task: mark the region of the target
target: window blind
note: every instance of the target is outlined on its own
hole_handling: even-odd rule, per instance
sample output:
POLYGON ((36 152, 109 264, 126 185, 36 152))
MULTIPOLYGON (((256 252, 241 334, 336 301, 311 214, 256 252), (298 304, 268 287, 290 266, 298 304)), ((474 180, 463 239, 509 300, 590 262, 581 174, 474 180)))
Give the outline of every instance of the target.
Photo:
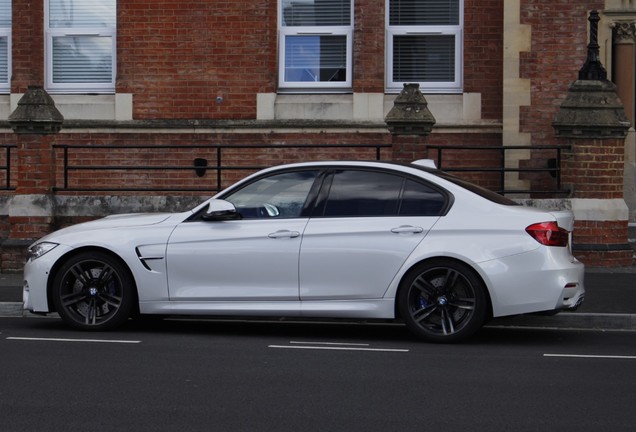
POLYGON ((11 32, 11 23, 12 17, 11 0, 0 0, 0 84, 8 84, 9 76, 9 39, 11 32))
POLYGON ((48 0, 48 11, 47 46, 48 52, 47 69, 49 90, 92 91, 111 91, 114 84, 115 40, 116 32, 116 0, 48 0))
POLYGON ((406 82, 449 82, 454 80, 455 74, 455 37, 451 35, 420 35, 414 36, 394 36, 393 61, 393 75, 395 81, 406 82))
POLYGON ((0 83, 4 83, 4 84, 8 83, 8 37, 0 37, 0 83))
POLYGON ((351 24, 351 0, 282 0, 282 26, 342 26, 351 24))
POLYGON ((389 17, 390 25, 400 26, 429 25, 458 25, 460 20, 459 9, 459 0, 390 0, 389 13, 389 17))
POLYGON ((110 37, 81 36, 74 36, 70 37, 53 37, 53 82, 58 83, 110 83, 112 79, 112 41, 110 37))

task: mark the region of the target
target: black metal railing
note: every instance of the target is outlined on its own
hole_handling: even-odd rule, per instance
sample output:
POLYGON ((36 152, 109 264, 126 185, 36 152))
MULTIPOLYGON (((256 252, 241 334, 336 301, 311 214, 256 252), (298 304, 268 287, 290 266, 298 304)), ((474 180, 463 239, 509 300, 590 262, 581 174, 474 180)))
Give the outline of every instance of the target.
MULTIPOLYGON (((271 150, 287 151, 294 150, 351 150, 368 149, 374 152, 375 160, 381 160, 381 149, 391 149, 391 144, 334 144, 312 145, 276 145, 258 144, 256 145, 124 145, 54 145, 53 148, 61 150, 63 159, 62 186, 56 186, 53 190, 60 191, 87 192, 120 191, 125 192, 145 192, 164 191, 187 192, 207 192, 218 191, 223 188, 223 173, 230 171, 255 171, 265 168, 271 165, 244 165, 226 164, 224 154, 226 150, 238 151, 271 150), (96 187, 71 187, 70 182, 72 173, 84 171, 95 172, 100 171, 127 172, 152 171, 173 172, 192 170, 200 176, 209 171, 215 171, 215 184, 199 188, 187 187, 124 187, 120 186, 96 187), (81 164, 72 164, 71 152, 81 150, 95 152, 100 151, 123 150, 134 152, 147 150, 155 152, 165 150, 198 150, 214 153, 213 163, 208 166, 208 160, 200 157, 193 158, 191 164, 179 165, 101 165, 97 163, 81 164)), ((245 160, 251 160, 250 155, 246 155, 245 160)), ((284 159, 280 162, 292 162, 284 159)), ((100 157, 93 160, 99 161, 100 157)))
POLYGON ((571 191, 562 187, 561 180, 561 170, 562 152, 571 148, 567 146, 552 145, 546 146, 463 146, 453 145, 449 146, 435 145, 428 145, 428 149, 437 151, 436 165, 441 170, 448 172, 489 173, 494 173, 498 174, 498 182, 499 186, 495 192, 502 194, 549 194, 568 195, 571 191), (466 151, 482 151, 495 152, 498 156, 497 166, 493 167, 454 167, 444 163, 444 153, 447 151, 462 151, 465 159, 466 151), (522 173, 548 173, 553 179, 554 188, 550 189, 508 189, 506 186, 506 174, 511 172, 522 173), (546 158, 547 163, 547 167, 531 167, 509 168, 505 167, 506 156, 505 152, 523 150, 547 152, 551 152, 555 156, 551 158, 546 158))
POLYGON ((15 190, 15 187, 11 187, 12 174, 11 167, 11 150, 16 148, 18 146, 9 144, 10 145, 0 145, 0 149, 4 154, 4 165, 0 165, 0 173, 3 173, 4 182, 0 184, 0 190, 15 190))

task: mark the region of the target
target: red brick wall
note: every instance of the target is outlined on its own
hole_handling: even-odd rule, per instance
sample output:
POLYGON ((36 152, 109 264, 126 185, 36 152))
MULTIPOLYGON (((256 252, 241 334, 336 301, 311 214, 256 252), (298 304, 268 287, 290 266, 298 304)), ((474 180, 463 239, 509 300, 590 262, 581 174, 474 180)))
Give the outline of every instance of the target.
POLYGON ((353 59, 354 66, 353 71, 353 92, 370 92, 383 93, 385 86, 385 5, 383 1, 373 0, 357 0, 354 4, 355 19, 354 24, 353 59))
POLYGON ((521 52, 520 69, 520 78, 531 79, 531 105, 521 107, 520 122, 520 131, 532 134, 532 143, 540 145, 557 144, 554 130, 551 125, 561 104, 565 98, 570 84, 578 78, 578 72, 585 62, 588 42, 587 17, 590 9, 603 9, 604 2, 588 0, 575 1, 567 0, 521 0, 521 23, 531 25, 531 52, 521 52))
POLYGON ((623 140, 615 139, 587 140, 580 142, 574 141, 573 149, 563 161, 563 183, 574 185, 573 193, 576 198, 616 199, 623 199, 623 191, 624 156, 625 150, 623 140))
POLYGON ((13 16, 12 37, 12 93, 24 93, 29 85, 44 85, 44 42, 43 13, 44 9, 43 0, 34 0, 30 1, 12 1, 13 16))
MULTIPOLYGON (((134 94, 134 119, 254 119, 256 114, 256 93, 276 92, 278 75, 277 56, 277 0, 231 0, 194 0, 189 2, 144 0, 131 2, 118 2, 117 67, 117 92, 134 94), (223 97, 223 103, 217 104, 217 96, 223 97)), ((465 0, 464 91, 482 93, 482 111, 484 119, 500 119, 502 107, 503 0, 465 0)), ((385 84, 385 1, 358 0, 354 3, 355 11, 353 84, 355 92, 383 92, 385 84)), ((43 0, 13 3, 13 71, 12 92, 23 93, 29 85, 43 85, 44 57, 43 0)))
POLYGON ((503 10, 504 0, 465 0, 464 45, 464 92, 482 93, 482 118, 498 120, 502 119, 503 89, 503 10))
MULTIPOLYGON (((202 177, 198 177, 192 168, 194 158, 206 158, 209 166, 214 167, 217 163, 216 149, 186 148, 195 145, 227 145, 233 148, 222 149, 222 165, 247 168, 223 171, 222 188, 262 167, 294 162, 317 160, 358 159, 370 160, 376 158, 376 148, 331 148, 311 149, 292 147, 298 145, 326 145, 330 144, 347 145, 369 144, 373 145, 390 144, 390 135, 383 133, 360 134, 340 133, 323 134, 319 133, 260 133, 230 134, 178 133, 172 134, 150 133, 112 133, 94 134, 75 133, 56 135, 56 143, 70 145, 94 145, 94 148, 69 150, 69 165, 74 166, 143 166, 166 167, 166 170, 90 170, 70 171, 68 188, 119 188, 123 187, 176 189, 181 188, 191 188, 213 190, 216 186, 216 171, 210 170, 202 177), (249 145, 270 145, 278 147, 268 149, 248 148, 249 145), (130 145, 150 145, 156 148, 133 149, 130 145), (113 145, 116 149, 103 149, 99 145, 113 145), (162 145, 177 146, 177 148, 161 148, 162 145), (189 167, 182 170, 173 167, 189 167)), ((60 188, 63 184, 62 149, 55 149, 57 163, 55 184, 60 188)), ((391 160, 391 148, 386 148, 381 151, 381 159, 391 160)), ((201 195, 201 192, 174 192, 183 195, 201 195)))
POLYGON ((238 1, 234 0, 193 0, 188 2, 147 0, 130 2, 118 2, 118 67, 117 92, 134 93, 135 98, 134 115, 135 119, 202 118, 223 118, 246 119, 255 117, 256 93, 274 91, 276 87, 277 2, 269 0, 238 1), (223 104, 217 105, 216 96, 223 96, 223 104))

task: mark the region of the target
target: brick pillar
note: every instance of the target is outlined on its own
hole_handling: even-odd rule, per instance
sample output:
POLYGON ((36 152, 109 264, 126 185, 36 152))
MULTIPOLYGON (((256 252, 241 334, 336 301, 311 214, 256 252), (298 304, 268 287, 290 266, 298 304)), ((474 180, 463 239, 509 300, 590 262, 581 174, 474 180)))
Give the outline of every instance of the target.
POLYGON ((2 269, 20 268, 23 261, 24 250, 32 241, 50 232, 54 214, 53 188, 55 171, 52 144, 62 125, 63 117, 56 108, 53 101, 45 90, 38 86, 30 86, 18 103, 16 110, 9 117, 9 121, 16 135, 17 147, 17 181, 16 190, 9 207, 9 239, 3 243, 2 269))
POLYGON ((392 143, 393 147, 393 160, 401 162, 411 162, 415 159, 419 159, 425 152, 424 138, 429 135, 436 120, 428 108, 428 103, 419 89, 419 84, 404 84, 404 88, 394 101, 394 105, 385 118, 385 122, 393 137, 392 143))
POLYGON ((572 147, 562 162, 562 182, 571 188, 573 194, 569 200, 575 216, 573 239, 573 253, 586 264, 593 266, 630 266, 633 261, 633 253, 628 241, 628 209, 623 196, 623 184, 625 149, 625 140, 630 125, 622 103, 617 94, 615 85, 607 80, 607 74, 599 59, 599 50, 597 35, 599 16, 595 10, 590 15, 590 41, 587 59, 579 74, 579 79, 572 83, 553 123, 557 135, 572 147))

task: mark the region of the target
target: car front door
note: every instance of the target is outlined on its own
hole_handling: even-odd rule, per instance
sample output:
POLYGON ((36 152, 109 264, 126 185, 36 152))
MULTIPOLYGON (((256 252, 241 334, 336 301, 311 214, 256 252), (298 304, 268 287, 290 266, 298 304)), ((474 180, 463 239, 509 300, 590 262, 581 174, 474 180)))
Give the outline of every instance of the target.
POLYGON ((301 250, 300 267, 300 295, 302 301, 335 299, 339 300, 381 298, 401 266, 439 218, 448 203, 447 195, 429 185, 394 173, 354 169, 336 170, 325 183, 318 208, 306 227, 301 250))
POLYGON ((230 301, 234 300, 267 301, 298 300, 298 260, 302 235, 309 218, 302 214, 308 195, 318 174, 317 169, 281 173, 260 178, 223 198, 233 204, 242 216, 240 220, 205 221, 197 217, 178 226, 172 234, 168 244, 167 257, 169 291, 171 300, 180 301, 230 301))

